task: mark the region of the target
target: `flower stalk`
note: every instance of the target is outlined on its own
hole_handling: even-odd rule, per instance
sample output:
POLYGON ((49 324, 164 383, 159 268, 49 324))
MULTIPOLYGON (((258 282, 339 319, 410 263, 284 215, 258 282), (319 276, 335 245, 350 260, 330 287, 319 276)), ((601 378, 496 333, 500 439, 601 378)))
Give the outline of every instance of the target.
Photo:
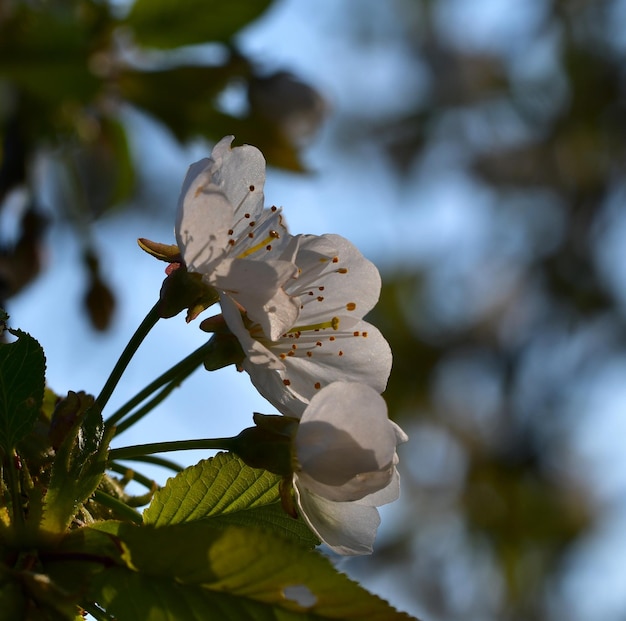
POLYGON ((112 449, 109 452, 109 460, 132 460, 154 454, 161 453, 188 450, 212 450, 217 449, 232 450, 235 438, 209 438, 207 439, 199 439, 161 442, 130 446, 112 449))
POLYGON ((126 346, 101 391, 95 401, 94 406, 98 411, 102 412, 130 361, 140 345, 150 331, 156 324, 160 318, 159 309, 159 301, 150 310, 133 335, 126 346))

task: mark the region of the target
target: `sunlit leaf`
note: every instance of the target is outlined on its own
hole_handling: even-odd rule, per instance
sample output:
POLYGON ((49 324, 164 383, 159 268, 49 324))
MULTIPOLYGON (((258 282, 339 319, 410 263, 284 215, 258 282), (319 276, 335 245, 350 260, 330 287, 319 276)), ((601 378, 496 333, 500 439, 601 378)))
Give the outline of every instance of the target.
POLYGON ((159 526, 191 521, 211 516, 245 510, 277 502, 279 498, 279 477, 264 470, 251 468, 236 456, 231 453, 219 453, 214 457, 201 461, 197 464, 187 468, 174 477, 169 479, 164 487, 156 493, 150 505, 144 513, 144 523, 159 526))
POLYGON ((279 502, 256 508, 222 514, 211 518, 211 525, 219 527, 232 525, 258 528, 292 540, 308 548, 313 548, 321 543, 308 527, 302 519, 295 519, 285 512, 281 504, 279 502))
POLYGON ((151 503, 144 513, 144 523, 160 526, 210 518, 214 526, 240 525, 264 529, 295 540, 308 547, 315 547, 319 542, 303 522, 286 514, 280 505, 279 484, 281 478, 264 470, 249 467, 233 453, 218 453, 215 457, 204 460, 193 466, 187 468, 171 479, 155 494, 151 503))
POLYGON ((125 22, 132 28, 135 41, 141 45, 162 48, 170 48, 212 41, 227 41, 239 30, 261 14, 270 4, 270 0, 231 0, 225 3, 218 0, 185 0, 178 2, 170 0, 136 0, 125 22))
POLYGON ((26 333, 19 330, 9 330, 18 340, 12 343, 0 343, 0 448, 7 454, 31 430, 38 416, 43 399, 45 380, 45 358, 43 350, 37 341, 26 333))
POLYGON ((213 618, 224 620, 294 620, 351 619, 363 621, 389 621, 410 619, 338 572, 324 556, 258 530, 232 527, 223 530, 212 528, 208 520, 155 528, 118 523, 103 523, 102 528, 119 538, 128 567, 110 567, 94 576, 91 596, 120 621, 133 620, 189 620, 213 618))

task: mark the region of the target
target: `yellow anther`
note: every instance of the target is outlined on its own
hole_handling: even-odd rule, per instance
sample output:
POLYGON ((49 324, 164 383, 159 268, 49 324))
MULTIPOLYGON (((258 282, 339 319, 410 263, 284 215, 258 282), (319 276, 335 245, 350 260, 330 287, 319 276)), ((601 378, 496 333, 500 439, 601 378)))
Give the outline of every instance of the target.
POLYGON ((292 333, 298 332, 320 330, 328 328, 332 328, 333 330, 337 330, 339 326, 340 321, 339 317, 335 316, 329 321, 310 325, 293 327, 293 328, 289 330, 287 334, 292 333))
POLYGON ((261 249, 265 248, 272 240, 277 238, 278 236, 274 231, 270 231, 270 234, 264 239, 253 246, 247 249, 238 255, 237 254, 237 258, 244 258, 256 252, 261 249))

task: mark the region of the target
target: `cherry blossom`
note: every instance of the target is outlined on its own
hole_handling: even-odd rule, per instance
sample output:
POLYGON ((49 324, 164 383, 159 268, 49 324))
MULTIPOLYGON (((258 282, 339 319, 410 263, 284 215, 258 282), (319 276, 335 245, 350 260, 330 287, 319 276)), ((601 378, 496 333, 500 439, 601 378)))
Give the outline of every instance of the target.
POLYGON ((370 554, 381 518, 376 507, 396 500, 399 496, 399 483, 397 445, 409 439, 400 427, 388 419, 385 401, 374 389, 362 384, 347 382, 335 382, 320 390, 312 399, 301 417, 294 441, 297 466, 292 478, 299 512, 306 523, 324 543, 339 554, 370 554))
POLYGON ((248 317, 258 323, 270 338, 276 338, 293 324, 298 314, 297 304, 283 289, 284 285, 298 273, 292 258, 297 247, 282 220, 281 210, 275 207, 264 209, 265 161, 260 151, 251 145, 231 148, 232 136, 227 136, 215 145, 210 158, 203 159, 191 165, 183 183, 179 199, 176 226, 176 238, 184 263, 189 271, 201 273, 204 281, 230 297, 246 310, 248 317))
POLYGON ((353 244, 338 235, 327 234, 320 236, 306 235, 293 238, 298 244, 295 260, 299 271, 298 278, 287 282, 285 292, 298 302, 299 314, 294 324, 277 338, 268 338, 262 326, 249 316, 242 316, 240 309, 224 296, 221 300, 222 311, 231 331, 236 335, 245 353, 241 367, 247 371, 259 392, 284 414, 299 417, 313 396, 324 386, 338 380, 359 382, 369 385, 379 393, 384 392, 391 367, 392 357, 389 345, 377 328, 362 319, 378 300, 381 284, 377 268, 361 254, 353 244))

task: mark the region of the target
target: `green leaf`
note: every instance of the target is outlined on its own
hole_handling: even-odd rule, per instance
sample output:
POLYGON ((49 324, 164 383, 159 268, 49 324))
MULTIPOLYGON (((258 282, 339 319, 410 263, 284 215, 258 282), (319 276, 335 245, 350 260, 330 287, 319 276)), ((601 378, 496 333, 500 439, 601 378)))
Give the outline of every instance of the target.
POLYGON ((50 482, 44 501, 44 516, 42 522, 42 529, 52 532, 63 532, 80 507, 96 489, 104 473, 110 436, 114 430, 105 435, 105 429, 101 414, 93 405, 86 403, 86 409, 79 413, 75 423, 57 451, 52 470, 50 482))
POLYGON ((125 22, 133 29, 135 41, 144 46, 163 48, 171 48, 214 41, 227 41, 239 30, 260 15, 271 4, 270 0, 232 0, 225 2, 218 0, 183 0, 178 2, 171 0, 136 0, 125 22))
POLYGON ((2 611, 3 618, 10 619, 24 619, 25 600, 21 585, 17 581, 10 579, 5 581, 3 575, 3 579, 0 585, 0 611, 2 611))
POLYGON ((280 503, 274 503, 269 505, 243 511, 223 514, 210 518, 212 526, 224 527, 229 525, 240 526, 253 526, 292 540, 310 549, 318 546, 321 542, 301 519, 295 519, 286 513, 280 503))
POLYGON ((328 559, 317 552, 305 549, 286 540, 257 530, 234 527, 214 529, 209 519, 157 528, 110 522, 96 526, 118 537, 128 567, 109 567, 95 575, 91 587, 91 596, 119 621, 199 620, 204 619, 268 621, 343 619, 366 621, 400 621, 412 618, 395 610, 382 600, 369 593, 335 569, 328 559))
POLYGON ((235 455, 231 453, 218 453, 215 457, 204 460, 184 470, 174 477, 169 479, 164 487, 155 494, 151 503, 144 513, 144 523, 159 526, 192 521, 212 516, 236 512, 278 502, 280 477, 263 470, 251 468, 235 455))
POLYGON ((12 343, 0 343, 0 448, 7 454, 14 448, 16 444, 30 432, 37 419, 43 400, 45 381, 45 358, 43 350, 37 341, 26 333, 19 330, 8 330, 19 339, 12 343))
POLYGON ((122 97, 147 113, 152 115, 166 125, 179 141, 202 135, 222 137, 228 125, 216 111, 214 105, 215 98, 231 80, 240 75, 245 69, 239 61, 221 66, 186 66, 147 72, 128 69, 120 74, 118 84, 122 97))
POLYGON ((0 75, 16 84, 40 101, 59 106, 64 102, 86 102, 91 100, 102 86, 102 82, 88 66, 93 50, 93 24, 85 12, 70 9, 66 11, 30 10, 22 6, 4 23, 0 36, 0 75))
POLYGON ((144 523, 160 526, 210 518, 213 526, 224 527, 230 525, 251 526, 264 529, 294 540, 307 547, 313 547, 319 544, 318 540, 301 520, 295 519, 284 512, 280 503, 280 477, 260 469, 251 468, 233 453, 219 453, 214 457, 203 461, 182 471, 155 494, 150 505, 143 513, 144 523))

